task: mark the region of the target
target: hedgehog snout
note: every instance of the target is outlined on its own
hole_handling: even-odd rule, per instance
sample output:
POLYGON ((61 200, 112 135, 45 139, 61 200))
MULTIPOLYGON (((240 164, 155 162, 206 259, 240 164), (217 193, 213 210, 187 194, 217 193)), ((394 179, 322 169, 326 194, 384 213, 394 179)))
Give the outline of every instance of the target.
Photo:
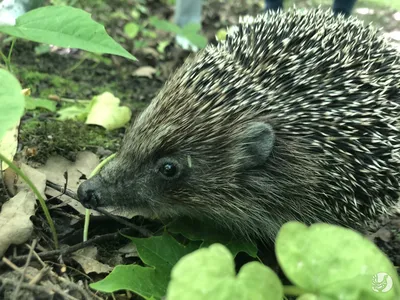
POLYGON ((90 179, 81 184, 78 189, 77 193, 78 195, 78 199, 86 208, 93 209, 97 208, 99 206, 100 198, 98 192, 96 192, 96 186, 92 184, 92 180, 90 179))

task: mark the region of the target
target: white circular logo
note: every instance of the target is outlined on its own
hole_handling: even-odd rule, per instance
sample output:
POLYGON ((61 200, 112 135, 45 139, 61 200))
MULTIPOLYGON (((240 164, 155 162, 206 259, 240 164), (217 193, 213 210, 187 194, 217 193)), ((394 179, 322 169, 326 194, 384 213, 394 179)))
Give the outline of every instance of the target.
POLYGON ((373 276, 372 281, 372 289, 376 292, 385 293, 391 290, 393 285, 393 281, 391 277, 387 273, 381 272, 383 273, 378 273, 373 276))

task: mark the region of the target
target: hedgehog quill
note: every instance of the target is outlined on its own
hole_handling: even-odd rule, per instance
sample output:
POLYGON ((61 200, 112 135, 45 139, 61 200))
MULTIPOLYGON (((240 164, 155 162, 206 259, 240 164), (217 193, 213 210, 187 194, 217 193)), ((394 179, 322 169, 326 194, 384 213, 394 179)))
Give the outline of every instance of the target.
POLYGON ((349 227, 360 230, 380 217, 387 215, 398 201, 400 160, 400 139, 399 130, 400 108, 400 57, 397 51, 378 31, 354 18, 335 17, 331 12, 317 9, 304 13, 294 10, 243 18, 238 25, 229 28, 226 40, 215 46, 209 46, 187 61, 171 78, 152 102, 136 120, 124 138, 123 144, 115 159, 106 165, 99 174, 83 183, 78 190, 80 201, 88 208, 104 208, 121 212, 134 211, 145 216, 165 219, 183 216, 194 218, 207 218, 241 236, 254 240, 269 241, 273 239, 282 224, 290 220, 297 220, 306 223, 325 222, 349 227))

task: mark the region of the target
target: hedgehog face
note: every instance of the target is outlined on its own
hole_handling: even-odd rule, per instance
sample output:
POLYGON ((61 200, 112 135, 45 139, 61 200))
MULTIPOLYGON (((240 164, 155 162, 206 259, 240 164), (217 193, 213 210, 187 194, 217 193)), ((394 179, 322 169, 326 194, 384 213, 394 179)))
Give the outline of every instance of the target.
POLYGON ((125 141, 121 150, 114 160, 107 164, 97 175, 83 183, 79 188, 78 194, 80 199, 85 206, 92 208, 103 208, 112 213, 124 216, 140 215, 164 218, 179 216, 199 217, 203 215, 216 219, 222 214, 231 214, 232 219, 247 210, 255 207, 244 183, 258 181, 254 179, 255 170, 264 166, 273 149, 275 138, 273 130, 269 124, 261 122, 250 122, 236 129, 238 133, 234 135, 227 135, 221 132, 219 142, 197 141, 191 138, 193 132, 181 136, 182 142, 173 149, 168 142, 169 130, 165 128, 154 129, 146 128, 151 133, 148 137, 147 143, 158 146, 150 150, 147 144, 142 143, 143 137, 140 132, 143 127, 139 119, 131 130, 130 139, 125 141), (133 150, 132 144, 138 145, 133 150))

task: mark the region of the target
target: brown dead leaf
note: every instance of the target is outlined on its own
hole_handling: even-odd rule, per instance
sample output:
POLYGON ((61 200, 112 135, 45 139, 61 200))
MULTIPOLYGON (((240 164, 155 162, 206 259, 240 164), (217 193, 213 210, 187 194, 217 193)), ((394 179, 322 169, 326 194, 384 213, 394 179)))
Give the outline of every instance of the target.
POLYGON ((152 67, 148 66, 144 66, 137 69, 133 72, 133 75, 139 77, 145 77, 152 78, 152 76, 156 73, 156 69, 152 67))
POLYGON ((149 47, 146 47, 138 50, 139 52, 144 54, 145 55, 150 55, 155 58, 158 58, 159 57, 159 53, 153 48, 149 47))
POLYGON ((72 258, 80 264, 84 270, 86 274, 88 274, 94 272, 99 274, 102 273, 108 273, 112 271, 113 269, 114 268, 110 266, 102 263, 97 260, 97 248, 93 246, 89 246, 89 247, 84 248, 77 251, 72 254, 72 258))
MULTIPOLYGON (((78 152, 75 162, 72 162, 63 157, 59 156, 50 157, 45 164, 37 169, 46 174, 48 180, 64 187, 66 181, 63 174, 68 171, 68 184, 67 188, 76 193, 79 183, 83 182, 85 177, 88 178, 90 174, 99 163, 99 158, 93 153, 88 151, 78 152)), ((46 193, 54 197, 59 197, 59 199, 80 213, 84 215, 86 209, 80 202, 66 195, 60 196, 60 192, 50 188, 46 188, 46 193)), ((91 215, 100 215, 98 212, 91 210, 91 215)))
MULTIPOLYGON (((31 236, 33 229, 33 225, 30 218, 35 212, 36 198, 33 192, 20 180, 17 184, 19 192, 12 198, 2 205, 0 216, 0 257, 4 255, 5 252, 11 244, 21 244, 27 241, 31 236)), ((46 179, 45 175, 34 169, 26 165, 22 165, 21 168, 27 177, 31 180, 43 197, 46 184, 46 179)))
POLYGON ((125 255, 125 257, 139 257, 139 256, 136 245, 132 243, 129 243, 124 246, 118 249, 118 252, 125 255))

